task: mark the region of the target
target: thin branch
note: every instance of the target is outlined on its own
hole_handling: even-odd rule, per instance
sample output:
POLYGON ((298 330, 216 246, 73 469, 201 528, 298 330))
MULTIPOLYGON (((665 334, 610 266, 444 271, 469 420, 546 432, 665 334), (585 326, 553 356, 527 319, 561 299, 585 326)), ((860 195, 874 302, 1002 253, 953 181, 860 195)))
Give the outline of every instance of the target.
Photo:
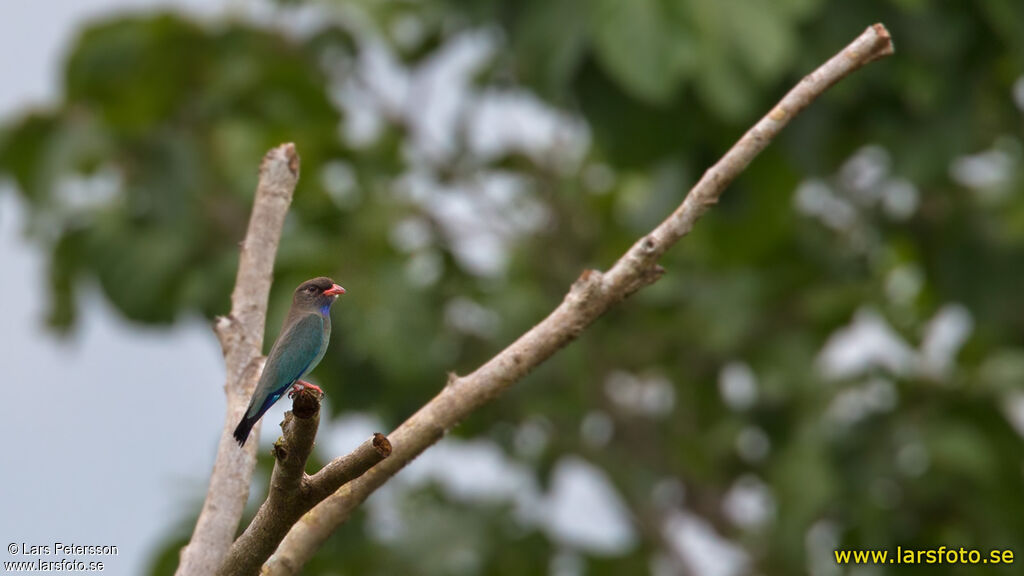
POLYGON ((587 269, 572 286, 562 303, 545 319, 469 376, 451 378, 443 390, 394 431, 390 437, 394 450, 391 457, 325 499, 294 525, 263 569, 266 575, 295 575, 337 527, 348 519, 352 510, 414 458, 437 441, 452 427, 473 411, 493 398, 574 339, 611 306, 658 279, 664 271, 655 262, 665 251, 691 230, 695 222, 718 198, 724 190, 768 144, 794 116, 835 83, 867 63, 893 53, 893 47, 887 29, 876 23, 834 57, 805 78, 731 148, 721 160, 709 169, 672 214, 650 233, 636 242, 607 273, 587 269))
POLYGON ((294 397, 292 410, 286 413, 281 426, 284 435, 274 445, 275 466, 271 478, 269 494, 249 526, 231 547, 218 572, 218 576, 246 576, 258 574, 261 566, 276 548, 293 524, 316 504, 347 482, 357 478, 390 454, 391 446, 384 434, 376 434, 347 456, 336 459, 311 478, 304 473, 307 460, 312 450, 319 422, 320 398, 318 394, 307 388, 294 397))
POLYGON ((287 143, 268 151, 261 164, 257 189, 246 236, 242 243, 230 315, 217 319, 214 328, 222 347, 226 368, 225 392, 227 399, 226 415, 207 495, 190 542, 181 552, 181 561, 176 572, 177 576, 204 576, 214 573, 221 564, 232 542, 248 496, 250 482, 256 460, 257 442, 251 442, 243 449, 239 448, 232 435, 234 427, 244 411, 262 368, 262 346, 267 305, 276 253, 284 220, 299 177, 299 159, 293 144, 287 143))
POLYGON ((372 437, 348 455, 335 459, 307 480, 303 486, 304 496, 309 502, 309 509, 349 482, 358 478, 383 460, 391 455, 392 447, 388 438, 384 434, 376 433, 372 437))

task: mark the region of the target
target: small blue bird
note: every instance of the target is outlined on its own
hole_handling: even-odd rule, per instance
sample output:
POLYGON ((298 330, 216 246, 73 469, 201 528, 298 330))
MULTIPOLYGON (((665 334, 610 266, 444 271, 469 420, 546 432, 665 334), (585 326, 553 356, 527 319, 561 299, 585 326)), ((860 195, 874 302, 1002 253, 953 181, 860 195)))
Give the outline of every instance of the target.
POLYGON ((328 346, 331 330, 330 309, 337 296, 345 293, 345 289, 326 277, 319 277, 304 282, 294 291, 292 304, 279 336, 272 348, 247 410, 234 432, 234 436, 240 446, 244 445, 253 426, 262 416, 291 386, 295 386, 294 392, 307 387, 323 393, 320 388, 300 379, 316 367, 323 357, 328 346))

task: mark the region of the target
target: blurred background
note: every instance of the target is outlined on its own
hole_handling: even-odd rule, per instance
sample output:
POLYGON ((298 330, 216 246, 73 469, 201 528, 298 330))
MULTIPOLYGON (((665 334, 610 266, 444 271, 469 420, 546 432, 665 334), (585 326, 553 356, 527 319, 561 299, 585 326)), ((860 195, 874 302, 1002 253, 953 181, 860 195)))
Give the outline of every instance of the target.
MULTIPOLYGON (((294 286, 308 277, 329 274, 349 290, 334 310, 333 346, 313 377, 329 394, 315 458, 322 463, 353 448, 373 431, 389 431, 444 386, 446 371, 469 372, 547 314, 584 267, 604 268, 677 205, 697 178, 792 85, 876 21, 888 25, 898 51, 840 83, 795 120, 662 262, 668 274, 612 311, 573 344, 429 451, 367 502, 306 567, 305 574, 557 575, 1005 574, 1019 572, 1024 552, 1024 185, 1021 166, 1024 119, 1024 4, 1013 0, 949 3, 920 0, 475 0, 173 0, 52 0, 6 6, 0 19, 0 345, 5 393, 0 428, 9 445, 0 485, 0 536, 7 542, 118 545, 107 573, 171 575, 200 507, 223 419, 223 367, 209 321, 226 311, 261 157, 271 146, 293 140, 302 158, 302 176, 281 242, 266 336, 274 341, 294 286), (836 566, 834 549, 1013 549, 1016 566, 836 566)), ((252 492, 249 517, 263 498, 284 401, 264 418, 262 458, 252 492)))

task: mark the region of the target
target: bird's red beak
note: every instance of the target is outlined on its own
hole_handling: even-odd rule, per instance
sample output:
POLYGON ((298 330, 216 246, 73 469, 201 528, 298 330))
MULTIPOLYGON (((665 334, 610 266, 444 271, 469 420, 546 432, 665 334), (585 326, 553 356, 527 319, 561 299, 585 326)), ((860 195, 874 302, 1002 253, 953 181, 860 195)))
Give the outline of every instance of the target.
POLYGON ((328 295, 335 296, 345 294, 346 290, 341 286, 334 283, 331 288, 324 291, 323 294, 328 295))

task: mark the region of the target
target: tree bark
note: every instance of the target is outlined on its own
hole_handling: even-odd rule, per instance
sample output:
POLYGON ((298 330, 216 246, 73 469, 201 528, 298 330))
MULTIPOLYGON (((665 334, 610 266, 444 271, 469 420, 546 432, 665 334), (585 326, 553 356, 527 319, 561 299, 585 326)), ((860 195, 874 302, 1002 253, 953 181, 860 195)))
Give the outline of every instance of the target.
MULTIPOLYGON (((249 487, 256 460, 257 441, 240 448, 231 433, 241 417, 258 380, 263 364, 262 347, 267 306, 275 258, 283 224, 299 175, 299 158, 293 144, 287 143, 270 150, 261 163, 257 190, 247 232, 242 244, 230 315, 217 319, 214 328, 222 347, 226 368, 225 392, 227 400, 226 416, 206 498, 189 544, 182 549, 180 563, 176 572, 177 576, 206 576, 216 572, 232 543, 249 494, 249 487)), ((253 430, 258 437, 258 423, 253 430)))
POLYGON ((389 437, 395 451, 391 456, 357 479, 344 485, 305 514, 292 528, 262 569, 265 575, 295 575, 337 527, 348 519, 353 509, 413 459, 441 438, 450 429, 474 410, 490 400, 570 342, 610 307, 657 280, 664 271, 656 262, 661 255, 690 231, 695 223, 718 199, 724 190, 768 144, 793 117, 839 80, 868 63, 893 53, 891 38, 883 25, 875 24, 827 62, 803 79, 764 117, 751 128, 692 188, 680 206, 651 232, 639 240, 606 272, 587 270, 581 274, 561 303, 550 315, 473 373, 463 377, 452 376, 441 392, 396 429, 389 437))
POLYGON ((319 422, 320 397, 318 393, 307 388, 295 396, 292 411, 286 413, 281 425, 284 435, 274 445, 275 466, 272 474, 268 496, 245 531, 232 545, 218 572, 218 576, 245 576, 258 574, 261 566, 276 548, 293 524, 317 503, 346 483, 360 476, 391 453, 391 446, 384 434, 376 434, 347 456, 336 459, 313 476, 305 475, 306 462, 311 453, 319 422))

